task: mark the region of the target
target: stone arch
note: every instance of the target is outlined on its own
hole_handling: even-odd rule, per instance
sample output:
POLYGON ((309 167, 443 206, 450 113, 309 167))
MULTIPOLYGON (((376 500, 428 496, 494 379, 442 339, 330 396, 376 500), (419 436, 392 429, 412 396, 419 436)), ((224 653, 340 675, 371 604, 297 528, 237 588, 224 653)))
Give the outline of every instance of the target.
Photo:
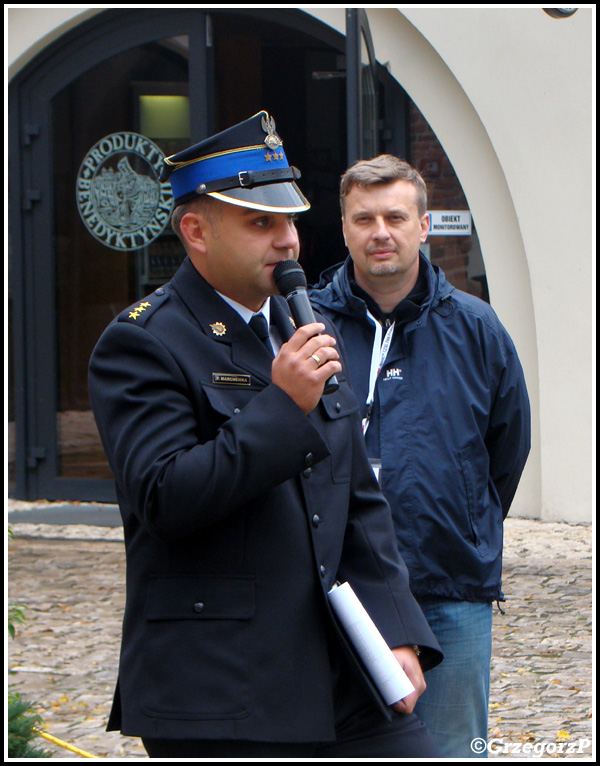
MULTIPOLYGON (((502 166, 484 125, 468 95, 442 57, 421 32, 396 8, 367 8, 376 57, 405 90, 431 126, 452 164, 466 196, 476 225, 485 265, 491 304, 512 336, 525 371, 532 408, 532 450, 514 504, 515 515, 540 516, 541 488, 538 362, 535 317, 529 265, 517 214, 502 166)), ((343 32, 343 15, 325 10, 312 10, 314 15, 343 32)))

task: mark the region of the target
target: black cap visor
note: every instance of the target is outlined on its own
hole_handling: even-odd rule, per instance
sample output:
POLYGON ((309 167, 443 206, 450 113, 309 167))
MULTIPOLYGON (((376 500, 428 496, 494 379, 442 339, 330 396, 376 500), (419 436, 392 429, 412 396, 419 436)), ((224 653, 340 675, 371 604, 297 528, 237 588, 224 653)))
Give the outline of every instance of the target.
POLYGON ((243 188, 239 187, 216 192, 208 192, 210 196, 228 203, 261 211, 286 214, 304 212, 310 208, 310 204, 300 191, 295 182, 284 182, 243 188))

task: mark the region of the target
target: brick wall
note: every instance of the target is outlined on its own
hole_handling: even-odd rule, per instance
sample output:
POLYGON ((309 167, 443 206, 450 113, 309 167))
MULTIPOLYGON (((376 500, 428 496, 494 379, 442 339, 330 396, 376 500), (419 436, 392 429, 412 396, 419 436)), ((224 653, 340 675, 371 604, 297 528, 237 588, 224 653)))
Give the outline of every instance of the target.
MULTIPOLYGON (((430 210, 468 210, 469 206, 453 168, 440 143, 428 123, 411 101, 409 108, 410 141, 409 148, 411 164, 419 170, 427 184, 428 194, 428 206, 430 210)), ((476 234, 469 236, 432 236, 428 237, 431 261, 442 268, 448 280, 456 287, 469 293, 488 300, 485 280, 470 279, 468 271, 470 252, 475 249, 479 252, 479 245, 476 234)))

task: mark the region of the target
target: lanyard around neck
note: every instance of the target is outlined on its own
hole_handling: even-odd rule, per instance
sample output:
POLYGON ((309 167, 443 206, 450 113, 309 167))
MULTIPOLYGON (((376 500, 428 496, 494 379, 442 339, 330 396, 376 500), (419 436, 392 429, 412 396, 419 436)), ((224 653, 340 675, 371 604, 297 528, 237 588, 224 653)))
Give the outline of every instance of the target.
POLYGON ((389 325, 384 338, 382 325, 375 318, 367 309, 367 316, 371 320, 375 327, 375 334, 372 352, 369 380, 369 389, 366 404, 365 415, 362 421, 363 436, 365 436, 369 425, 372 412, 377 379, 387 357, 391 343, 395 324, 393 321, 390 326, 389 325))

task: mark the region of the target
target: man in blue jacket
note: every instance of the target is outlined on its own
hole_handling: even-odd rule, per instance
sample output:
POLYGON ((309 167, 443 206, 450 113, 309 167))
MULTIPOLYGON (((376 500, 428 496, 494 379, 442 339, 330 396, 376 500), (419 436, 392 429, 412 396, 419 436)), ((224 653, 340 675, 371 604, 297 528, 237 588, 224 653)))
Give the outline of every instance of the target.
POLYGON ((486 741, 491 650, 492 602, 504 599, 501 588, 503 521, 508 512, 530 449, 530 411, 523 373, 513 342, 489 305, 450 286, 440 268, 431 264, 419 251, 429 232, 426 186, 418 172, 407 163, 387 154, 354 164, 341 179, 342 228, 350 255, 344 263, 325 272, 310 297, 317 309, 333 321, 344 343, 351 381, 362 409, 363 428, 368 454, 392 510, 399 548, 409 570, 411 586, 442 648, 446 660, 427 676, 427 689, 415 708, 448 757, 477 757, 476 737, 486 741))

